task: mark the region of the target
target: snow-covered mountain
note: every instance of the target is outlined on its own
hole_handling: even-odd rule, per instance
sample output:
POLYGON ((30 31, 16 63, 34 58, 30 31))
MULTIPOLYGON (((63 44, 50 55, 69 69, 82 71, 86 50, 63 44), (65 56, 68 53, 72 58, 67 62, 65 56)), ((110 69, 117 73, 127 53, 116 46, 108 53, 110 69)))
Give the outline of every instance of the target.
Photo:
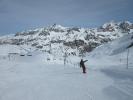
MULTIPOLYGON (((66 31, 71 28, 65 28, 61 26, 57 25, 53 26, 61 30, 67 30, 62 32, 49 31, 49 35, 43 36, 38 34, 42 33, 40 29, 34 30, 35 34, 31 35, 32 31, 19 33, 14 36, 7 36, 1 37, 1 43, 4 45, 0 45, 0 100, 31 100, 35 99, 40 100, 46 99, 47 100, 54 100, 52 99, 59 100, 133 100, 133 34, 131 28, 129 32, 123 33, 123 30, 117 29, 117 25, 112 24, 116 30, 112 32, 106 30, 105 32, 97 32, 98 28, 94 29, 87 29, 79 28, 80 32, 76 31, 72 31, 74 32, 70 37, 66 39, 67 33, 66 31), (81 44, 77 45, 70 43, 76 39, 73 36, 77 35, 76 40, 83 41, 86 43, 92 43, 98 42, 99 44, 99 39, 91 38, 91 31, 95 32, 95 37, 99 34, 106 37, 102 39, 108 38, 106 34, 109 34, 109 39, 111 39, 109 43, 104 42, 100 42, 102 45, 96 47, 92 52, 86 53, 86 57, 84 57, 84 61, 86 59, 88 60, 85 64, 87 70, 87 74, 82 74, 82 70, 80 69, 79 64, 81 57, 75 56, 70 56, 65 58, 61 58, 63 53, 74 52, 78 55, 78 49, 84 46, 81 44), (88 41, 84 37, 86 35, 83 30, 90 30, 88 34, 90 35, 88 41), (32 56, 25 55, 21 55, 18 53, 24 52, 24 53, 32 51, 32 56), (37 43, 44 47, 36 49, 38 45, 32 46, 32 43, 37 43), (63 43, 69 42, 72 46, 68 46, 63 43), (43 50, 49 50, 49 53, 45 52, 40 52, 43 50), (55 40, 62 41, 60 42, 51 42, 55 40), (118 35, 111 35, 116 33, 118 35), (55 39, 59 37, 60 35, 60 39, 55 39), (34 39, 30 41, 27 39, 34 39), (66 59, 66 65, 64 62, 66 59), (44 45, 47 43, 49 45, 44 45), (128 61, 126 60, 128 56, 128 61), (74 45, 76 48, 75 50, 74 45)), ((103 29, 106 29, 105 25, 109 26, 106 23, 103 27, 103 29)), ((49 26, 47 30, 51 29, 49 26)), ((44 30, 42 27, 42 31, 44 30)))
POLYGON ((39 28, 32 30, 25 31, 16 33, 15 35, 10 36, 6 36, 0 37, 0 44, 6 44, 17 45, 23 47, 23 48, 26 46, 30 47, 28 49, 32 48, 43 51, 43 52, 47 52, 55 56, 56 55, 60 56, 59 55, 63 56, 64 54, 69 55, 74 55, 83 56, 86 52, 90 52, 91 51, 96 47, 100 45, 121 37, 126 34, 131 33, 133 32, 133 24, 127 21, 115 23, 114 21, 110 21, 112 22, 106 23, 104 25, 97 28, 85 28, 71 27, 73 28, 67 27, 62 27, 64 26, 54 24, 54 25, 43 28, 39 28))

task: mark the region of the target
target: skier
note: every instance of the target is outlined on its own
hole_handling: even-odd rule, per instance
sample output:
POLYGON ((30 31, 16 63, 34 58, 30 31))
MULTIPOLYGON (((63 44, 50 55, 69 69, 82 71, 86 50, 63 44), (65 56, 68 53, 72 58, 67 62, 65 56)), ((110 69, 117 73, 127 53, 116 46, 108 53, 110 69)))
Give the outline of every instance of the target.
POLYGON ((80 64, 80 68, 82 68, 84 75, 86 72, 86 68, 84 63, 88 61, 88 60, 83 61, 83 59, 81 59, 80 64))

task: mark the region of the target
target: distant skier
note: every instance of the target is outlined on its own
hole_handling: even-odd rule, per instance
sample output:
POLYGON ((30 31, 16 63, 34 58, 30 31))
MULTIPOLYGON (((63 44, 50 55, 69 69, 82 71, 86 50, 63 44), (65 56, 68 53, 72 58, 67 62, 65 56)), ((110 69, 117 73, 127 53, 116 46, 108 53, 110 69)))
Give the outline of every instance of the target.
POLYGON ((80 64, 81 69, 82 68, 84 75, 86 72, 86 68, 84 63, 88 61, 88 60, 83 61, 83 59, 81 59, 80 64))

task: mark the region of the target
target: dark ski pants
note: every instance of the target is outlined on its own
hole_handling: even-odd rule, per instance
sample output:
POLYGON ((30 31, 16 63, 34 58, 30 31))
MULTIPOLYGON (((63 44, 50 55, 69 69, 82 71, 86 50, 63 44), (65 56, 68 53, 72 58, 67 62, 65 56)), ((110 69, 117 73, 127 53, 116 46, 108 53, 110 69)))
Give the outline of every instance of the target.
POLYGON ((86 73, 86 68, 84 67, 82 67, 83 73, 86 73))

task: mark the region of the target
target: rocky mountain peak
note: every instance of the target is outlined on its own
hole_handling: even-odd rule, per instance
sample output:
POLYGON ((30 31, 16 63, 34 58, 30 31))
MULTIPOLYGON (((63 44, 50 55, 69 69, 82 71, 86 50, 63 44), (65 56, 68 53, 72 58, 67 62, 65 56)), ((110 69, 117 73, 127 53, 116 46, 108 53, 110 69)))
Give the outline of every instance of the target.
POLYGON ((0 38, 0 44, 4 44, 19 45, 28 45, 36 48, 43 51, 49 52, 51 52, 48 50, 54 50, 52 52, 56 54, 58 52, 65 52, 64 49, 65 48, 69 49, 70 53, 69 51, 70 54, 74 52, 81 54, 83 53, 92 51, 94 48, 104 43, 106 43, 124 35, 123 33, 133 32, 133 24, 129 23, 131 22, 124 21, 126 22, 117 23, 113 21, 110 22, 105 24, 99 28, 87 28, 69 27, 64 27, 60 25, 54 24, 50 26, 42 28, 39 28, 32 30, 21 32, 16 33, 14 36, 6 38, 0 38))

